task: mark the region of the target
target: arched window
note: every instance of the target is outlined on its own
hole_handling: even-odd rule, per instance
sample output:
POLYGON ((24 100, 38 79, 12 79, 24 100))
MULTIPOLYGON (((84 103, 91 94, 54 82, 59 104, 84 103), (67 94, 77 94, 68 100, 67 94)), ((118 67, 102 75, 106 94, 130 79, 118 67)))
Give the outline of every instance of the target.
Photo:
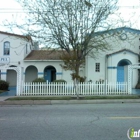
POLYGON ((10 42, 6 41, 5 43, 4 41, 4 55, 10 55, 10 42))

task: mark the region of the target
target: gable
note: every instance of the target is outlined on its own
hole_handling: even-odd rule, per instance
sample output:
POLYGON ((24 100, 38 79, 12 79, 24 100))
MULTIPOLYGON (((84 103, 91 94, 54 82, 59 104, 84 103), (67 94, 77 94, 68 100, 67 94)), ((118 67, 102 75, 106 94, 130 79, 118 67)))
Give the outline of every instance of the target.
POLYGON ((94 36, 106 34, 111 34, 118 33, 122 33, 123 31, 127 33, 134 33, 139 35, 140 34, 140 30, 135 29, 127 27, 122 27, 114 29, 104 31, 100 31, 95 33, 94 36))
POLYGON ((118 51, 105 55, 108 57, 122 52, 128 52, 134 55, 135 55, 139 56, 140 55, 128 49, 123 49, 118 51))

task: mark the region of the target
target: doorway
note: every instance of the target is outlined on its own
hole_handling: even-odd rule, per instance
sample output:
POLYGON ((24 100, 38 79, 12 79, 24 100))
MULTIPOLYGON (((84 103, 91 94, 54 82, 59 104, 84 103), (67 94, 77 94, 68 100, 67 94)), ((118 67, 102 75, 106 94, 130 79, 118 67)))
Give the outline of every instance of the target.
POLYGON ((47 66, 44 70, 44 79, 49 82, 51 82, 55 80, 56 80, 56 69, 52 66, 47 66))
POLYGON ((125 69, 124 71, 125 66, 129 65, 132 63, 130 61, 126 59, 123 59, 119 61, 117 67, 117 82, 125 82, 125 69))

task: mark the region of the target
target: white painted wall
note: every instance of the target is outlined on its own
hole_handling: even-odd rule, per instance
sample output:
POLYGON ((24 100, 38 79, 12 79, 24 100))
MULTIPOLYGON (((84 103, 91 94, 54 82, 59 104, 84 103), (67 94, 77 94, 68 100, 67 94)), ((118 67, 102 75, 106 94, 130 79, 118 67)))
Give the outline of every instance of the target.
POLYGON ((56 79, 62 79, 68 81, 72 81, 71 78, 70 71, 67 71, 63 70, 61 66, 59 65, 63 63, 64 62, 57 60, 59 61, 55 61, 51 60, 53 61, 25 61, 24 64, 24 74, 25 72, 27 67, 31 65, 35 66, 37 68, 38 72, 38 77, 44 77, 44 69, 48 66, 53 66, 56 70, 56 79))
MULTIPOLYGON (((26 56, 30 53, 33 48, 31 40, 29 40, 25 38, 23 37, 25 36, 20 36, 12 34, 13 35, 8 34, 0 33, 0 58, 8 58, 8 60, 11 60, 6 64, 10 66, 12 65, 17 66, 24 67, 23 63, 25 56, 26 56), (10 54, 8 55, 4 55, 4 42, 6 42, 6 41, 10 42, 10 54), (27 48, 26 46, 27 43, 27 48)), ((17 75, 15 71, 9 70, 10 71, 2 70, 1 79, 3 80, 7 80, 10 84, 10 86, 15 86, 16 84, 17 79, 17 75)))
POLYGON ((23 66, 23 59, 26 58, 24 57, 28 55, 33 48, 31 41, 29 41, 26 39, 25 38, 12 35, 2 34, 0 34, 0 47, 1 45, 0 57, 7 57, 11 60, 10 61, 9 65, 13 65, 18 66, 18 65, 23 66), (5 40, 6 41, 10 42, 10 55, 5 55, 3 54, 4 44, 5 40), (27 44, 27 48, 26 46, 27 44))
POLYGON ((89 57, 87 58, 86 63, 87 61, 86 66, 86 70, 85 68, 86 72, 86 78, 87 76, 86 81, 92 80, 94 82, 101 80, 99 79, 105 80, 105 56, 101 56, 100 58, 94 60, 93 58, 89 57), (95 65, 96 63, 100 63, 100 72, 96 72, 95 69, 95 65))
MULTIPOLYGON (((139 52, 140 40, 139 42, 140 35, 126 32, 128 38, 125 40, 121 40, 120 38, 120 34, 111 34, 113 35, 108 34, 104 34, 103 37, 108 44, 108 47, 109 49, 105 51, 100 51, 94 60, 91 56, 86 57, 86 67, 85 69, 86 73, 87 81, 91 80, 95 82, 98 81, 99 81, 99 79, 107 80, 110 82, 116 82, 117 80, 117 66, 119 61, 123 59, 127 59, 133 64, 138 63, 138 56, 132 53, 128 52, 125 53, 123 52, 118 53, 111 55, 107 58, 106 57, 107 54, 111 54, 111 53, 119 51, 123 49, 128 49, 138 54, 139 52), (95 72, 95 63, 100 63, 100 72, 95 72), (114 69, 109 69, 106 67, 114 67, 114 69)), ((133 70, 133 88, 136 85, 138 76, 137 75, 137 70, 133 70)))

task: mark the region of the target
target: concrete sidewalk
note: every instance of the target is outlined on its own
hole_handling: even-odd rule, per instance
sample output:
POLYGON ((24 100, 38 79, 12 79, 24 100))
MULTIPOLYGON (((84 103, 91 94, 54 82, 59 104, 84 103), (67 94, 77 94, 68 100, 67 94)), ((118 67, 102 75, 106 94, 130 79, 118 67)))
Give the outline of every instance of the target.
POLYGON ((0 103, 1 107, 3 105, 46 105, 61 104, 102 104, 117 103, 140 103, 140 99, 102 99, 98 100, 100 99, 96 100, 20 100, 6 101, 6 99, 14 97, 14 96, 6 96, 4 97, 0 97, 0 103))
POLYGON ((6 91, 0 94, 0 97, 6 96, 10 97, 8 96, 16 96, 16 87, 14 86, 12 86, 8 88, 8 91, 6 91))
POLYGON ((9 98, 16 97, 14 96, 0 96, 0 102, 4 101, 9 98))

